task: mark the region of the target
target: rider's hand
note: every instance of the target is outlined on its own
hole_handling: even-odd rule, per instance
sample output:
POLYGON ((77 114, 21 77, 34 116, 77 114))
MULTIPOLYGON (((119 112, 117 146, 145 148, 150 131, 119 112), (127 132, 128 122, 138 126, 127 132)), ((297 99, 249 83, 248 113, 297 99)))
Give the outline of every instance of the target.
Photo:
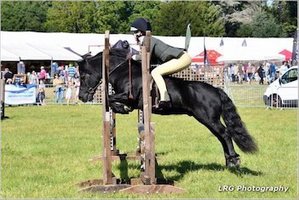
POLYGON ((142 60, 141 59, 141 55, 136 55, 136 54, 132 56, 132 59, 138 61, 142 60))

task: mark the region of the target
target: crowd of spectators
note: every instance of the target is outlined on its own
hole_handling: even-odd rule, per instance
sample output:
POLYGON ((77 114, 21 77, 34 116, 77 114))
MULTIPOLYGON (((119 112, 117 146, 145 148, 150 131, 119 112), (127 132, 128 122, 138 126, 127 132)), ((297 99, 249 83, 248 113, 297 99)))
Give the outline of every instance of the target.
POLYGON ((245 64, 238 63, 230 64, 226 69, 226 74, 229 80, 236 83, 241 84, 244 82, 250 83, 254 80, 259 82, 259 84, 264 84, 266 80, 267 84, 269 84, 274 81, 290 67, 290 65, 288 61, 283 61, 281 66, 278 65, 273 62, 266 62, 258 64, 247 63, 245 64))
MULTIPOLYGON (((58 104, 66 103, 67 105, 72 104, 78 104, 79 100, 78 96, 80 86, 78 66, 74 66, 73 64, 57 66, 59 65, 57 63, 53 63, 48 73, 44 66, 41 66, 39 72, 33 70, 24 75, 25 67, 21 61, 18 65, 18 73, 14 74, 6 67, 2 73, 4 79, 6 84, 35 84, 37 89, 36 99, 37 105, 45 105, 46 95, 53 96, 46 92, 46 88, 53 88, 54 98, 54 102, 58 104)), ((240 84, 246 82, 250 84, 253 81, 257 81, 261 84, 270 84, 286 71, 290 66, 289 61, 283 61, 281 66, 280 66, 273 62, 266 62, 257 64, 249 63, 244 64, 236 63, 231 64, 225 67, 225 73, 228 79, 232 82, 240 84)))
POLYGON ((71 64, 67 66, 60 66, 56 72, 54 74, 53 85, 55 89, 54 88, 55 96, 55 102, 58 103, 63 103, 65 97, 67 105, 71 103, 79 104, 77 103, 79 103, 78 99, 80 83, 78 66, 75 66, 71 64))
MULTIPOLYGON (((37 72, 34 70, 25 74, 25 67, 22 63, 18 63, 17 69, 18 69, 17 74, 12 73, 7 66, 3 72, 3 76, 6 84, 15 84, 19 85, 28 84, 32 84, 36 85, 36 92, 37 90, 36 99, 37 105, 46 105, 45 98, 46 100, 46 95, 52 96, 46 93, 46 88, 54 88, 54 102, 61 104, 65 103, 68 104, 72 103, 77 104, 79 103, 79 97, 78 99, 80 83, 79 78, 79 73, 78 66, 74 66, 71 62, 69 65, 61 65, 51 69, 48 73, 44 66, 41 66, 39 71, 37 72), (53 77, 50 75, 53 74, 53 77)), ((55 66, 58 63, 54 63, 55 66)))

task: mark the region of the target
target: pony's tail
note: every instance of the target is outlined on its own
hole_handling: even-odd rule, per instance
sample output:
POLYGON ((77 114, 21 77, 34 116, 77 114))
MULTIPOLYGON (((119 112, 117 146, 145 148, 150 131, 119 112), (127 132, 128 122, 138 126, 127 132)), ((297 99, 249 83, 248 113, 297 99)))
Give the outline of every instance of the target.
POLYGON ((257 151, 258 149, 257 145, 255 142, 253 137, 249 135, 249 134, 237 111, 235 106, 232 101, 228 96, 223 90, 219 89, 220 97, 222 104, 222 116, 227 128, 227 132, 232 138, 241 150, 246 153, 253 153, 257 151))

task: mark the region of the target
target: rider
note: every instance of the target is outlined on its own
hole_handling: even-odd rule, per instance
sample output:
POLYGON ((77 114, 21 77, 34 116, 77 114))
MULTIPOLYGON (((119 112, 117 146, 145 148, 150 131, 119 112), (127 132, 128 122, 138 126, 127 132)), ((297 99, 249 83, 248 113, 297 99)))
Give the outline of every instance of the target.
MULTIPOLYGON (((167 108, 171 107, 170 98, 166 86, 165 82, 162 76, 165 75, 169 75, 177 72, 189 67, 191 63, 191 58, 187 52, 184 49, 173 47, 169 45, 154 37, 151 37, 151 45, 150 49, 151 57, 151 64, 160 64, 156 68, 152 70, 151 74, 158 87, 160 94, 160 101, 158 107, 163 108, 167 108)), ((137 44, 142 45, 146 31, 152 31, 150 22, 144 18, 137 18, 131 25, 131 30, 134 34, 137 44)))

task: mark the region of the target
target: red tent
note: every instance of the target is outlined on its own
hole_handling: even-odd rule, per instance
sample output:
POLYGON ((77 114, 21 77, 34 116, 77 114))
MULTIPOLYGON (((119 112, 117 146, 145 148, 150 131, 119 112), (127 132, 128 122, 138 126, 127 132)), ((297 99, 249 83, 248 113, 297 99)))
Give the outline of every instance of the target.
MULTIPOLYGON (((207 50, 207 56, 208 62, 212 65, 217 64, 217 62, 216 61, 219 56, 222 56, 222 54, 221 54, 215 50, 207 50)), ((203 63, 204 61, 204 51, 192 58, 192 62, 194 62, 203 63)))
POLYGON ((288 51, 290 50, 284 49, 280 52, 278 53, 281 54, 285 56, 285 61, 291 60, 292 56, 292 52, 288 51))

